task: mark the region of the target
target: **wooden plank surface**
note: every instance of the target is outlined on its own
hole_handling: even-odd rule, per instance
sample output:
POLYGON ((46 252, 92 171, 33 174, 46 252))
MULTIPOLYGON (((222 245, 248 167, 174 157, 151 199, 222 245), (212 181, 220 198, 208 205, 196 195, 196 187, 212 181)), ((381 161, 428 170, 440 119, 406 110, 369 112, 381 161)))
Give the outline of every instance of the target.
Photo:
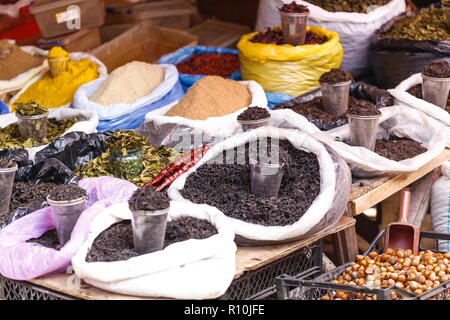
POLYGON ((414 182, 418 180, 440 166, 445 162, 450 160, 450 149, 445 149, 440 155, 416 171, 401 174, 392 176, 383 176, 378 178, 354 180, 350 197, 351 211, 354 216, 360 214, 364 211, 372 207, 414 182))
MULTIPOLYGON (((355 225, 355 219, 349 217, 343 216, 339 222, 331 229, 321 234, 316 235, 310 238, 285 244, 268 246, 248 247, 238 247, 236 255, 236 270, 235 279, 242 275, 244 272, 254 270, 284 257, 326 236, 346 229, 355 225)), ((28 281, 29 282, 76 298, 90 300, 129 300, 144 299, 140 297, 123 295, 109 292, 86 284, 73 274, 67 274, 52 274, 28 281)))

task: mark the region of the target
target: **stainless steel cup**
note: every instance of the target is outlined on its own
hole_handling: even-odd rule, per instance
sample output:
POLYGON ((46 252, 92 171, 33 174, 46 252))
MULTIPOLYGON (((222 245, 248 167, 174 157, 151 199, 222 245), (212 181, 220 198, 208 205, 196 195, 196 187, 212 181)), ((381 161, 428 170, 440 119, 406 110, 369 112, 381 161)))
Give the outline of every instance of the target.
POLYGON ((154 211, 132 210, 133 217, 132 218, 132 223, 134 247, 137 252, 143 254, 158 251, 163 249, 169 208, 162 210, 154 211))
POLYGON ((250 121, 237 120, 240 124, 244 132, 264 126, 269 125, 270 123, 271 117, 269 116, 268 118, 257 120, 248 120, 250 121))
POLYGON ((377 133, 378 129, 378 125, 381 115, 367 116, 363 116, 347 114, 349 120, 350 134, 350 145, 355 146, 359 146, 364 147, 374 152, 375 146, 377 133))
POLYGON ((262 197, 274 197, 278 196, 282 180, 284 173, 284 165, 280 164, 268 164, 257 162, 253 160, 250 160, 251 168, 251 192, 257 196, 262 197))
POLYGON ((445 109, 446 106, 450 88, 450 78, 441 78, 429 77, 422 73, 422 92, 424 100, 445 109))
POLYGON ((349 97, 351 80, 348 81, 337 83, 336 84, 320 83, 323 101, 323 107, 326 112, 333 115, 338 116, 344 115, 347 111, 349 102, 349 97))
POLYGON ((283 37, 283 42, 286 44, 290 44, 294 46, 303 45, 305 41, 306 35, 306 30, 309 12, 303 13, 289 13, 280 11, 281 22, 283 37))
POLYGON ((54 219, 57 233, 60 245, 62 246, 70 240, 71 234, 76 223, 78 219, 81 214, 87 207, 86 203, 87 197, 84 197, 72 200, 66 201, 55 201, 50 198, 50 194, 47 198, 47 202, 51 207, 53 219, 54 219))

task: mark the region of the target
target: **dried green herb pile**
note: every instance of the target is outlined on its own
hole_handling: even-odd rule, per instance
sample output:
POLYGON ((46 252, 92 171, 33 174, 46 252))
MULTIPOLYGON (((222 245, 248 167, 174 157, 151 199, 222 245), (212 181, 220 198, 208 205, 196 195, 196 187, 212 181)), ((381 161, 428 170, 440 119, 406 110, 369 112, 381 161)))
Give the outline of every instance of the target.
POLYGON ((348 12, 367 13, 368 8, 373 5, 374 6, 381 6, 385 5, 392 0, 307 0, 307 2, 320 7, 330 12, 348 12))
POLYGON ((442 9, 425 9, 420 12, 404 18, 397 22, 389 32, 381 35, 382 38, 396 38, 422 41, 427 40, 450 40, 450 34, 447 25, 447 17, 442 9))
POLYGON ((129 130, 121 130, 117 129, 112 136, 107 137, 107 146, 114 149, 118 151, 122 151, 125 156, 127 151, 143 148, 142 147, 147 144, 148 138, 140 136, 136 132, 129 130))
POLYGON ((23 148, 30 148, 39 146, 47 144, 61 136, 66 131, 74 125, 79 120, 75 117, 70 119, 57 120, 54 118, 49 118, 47 126, 47 137, 40 141, 33 139, 24 139, 21 137, 17 123, 12 124, 0 129, 0 149, 5 149, 12 148, 10 149, 23 148))
POLYGON ((25 103, 15 103, 16 109, 16 115, 21 116, 31 116, 42 115, 48 112, 48 108, 37 103, 33 100, 32 101, 25 103))

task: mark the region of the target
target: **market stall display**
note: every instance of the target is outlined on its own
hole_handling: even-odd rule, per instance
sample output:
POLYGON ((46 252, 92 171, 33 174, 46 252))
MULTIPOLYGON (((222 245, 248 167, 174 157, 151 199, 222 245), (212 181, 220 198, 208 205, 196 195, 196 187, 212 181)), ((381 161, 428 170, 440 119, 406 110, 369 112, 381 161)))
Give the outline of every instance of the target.
POLYGON ((449 46, 450 34, 447 24, 447 18, 442 8, 428 8, 415 12, 407 12, 399 15, 384 24, 373 36, 373 49, 371 53, 371 67, 375 75, 377 86, 388 89, 396 87, 399 83, 413 74, 419 72, 430 63, 445 59, 449 54, 449 46))
MULTIPOLYGON (((441 170, 442 176, 433 184, 431 194, 430 206, 432 221, 432 227, 434 232, 444 233, 448 232, 448 228, 450 224, 449 203, 448 198, 449 200, 450 168, 450 162, 448 161, 441 166, 441 170)), ((450 252, 450 241, 438 241, 437 248, 441 251, 450 252)))
MULTIPOLYGON (((389 1, 381 0, 348 1, 344 0, 322 1, 318 0, 306 1, 296 0, 297 5, 306 5, 310 12, 308 21, 308 25, 321 27, 327 30, 333 31, 339 34, 339 41, 342 46, 344 52, 341 67, 350 72, 356 77, 360 77, 369 71, 371 66, 369 56, 372 41, 372 37, 378 28, 391 19, 405 11, 405 0, 393 0, 389 1)), ((277 13, 279 8, 284 4, 292 3, 292 0, 262 0, 259 7, 256 25, 256 30, 263 30, 269 27, 271 28, 280 24, 281 20, 277 13)), ((335 67, 339 67, 338 63, 335 67)))

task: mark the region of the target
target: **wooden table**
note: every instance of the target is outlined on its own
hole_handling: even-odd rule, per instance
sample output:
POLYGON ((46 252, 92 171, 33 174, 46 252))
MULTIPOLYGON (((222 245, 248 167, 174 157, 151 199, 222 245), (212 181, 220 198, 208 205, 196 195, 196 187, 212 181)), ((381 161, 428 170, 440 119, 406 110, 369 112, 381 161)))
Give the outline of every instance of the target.
MULTIPOLYGON (((322 233, 306 239, 285 244, 267 246, 247 247, 238 247, 236 255, 236 271, 234 280, 238 279, 247 273, 261 268, 277 261, 295 252, 300 249, 312 244, 318 240, 326 236, 341 232, 346 229, 354 227, 356 219, 344 216, 334 227, 322 233)), ((136 299, 141 299, 143 298, 112 293, 91 286, 79 281, 74 274, 50 274, 39 278, 28 281, 29 284, 35 285, 77 299, 99 300, 136 299)))
MULTIPOLYGON (((369 179, 353 179, 352 190, 349 199, 347 210, 345 215, 351 217, 357 216, 366 210, 373 207, 415 182, 442 165, 447 161, 450 161, 450 149, 446 148, 440 155, 416 171, 395 175, 386 175, 369 179)), ((342 264, 353 260, 358 253, 358 242, 355 228, 353 227, 332 236, 333 242, 335 242, 338 248, 337 256, 338 264, 342 264)))

